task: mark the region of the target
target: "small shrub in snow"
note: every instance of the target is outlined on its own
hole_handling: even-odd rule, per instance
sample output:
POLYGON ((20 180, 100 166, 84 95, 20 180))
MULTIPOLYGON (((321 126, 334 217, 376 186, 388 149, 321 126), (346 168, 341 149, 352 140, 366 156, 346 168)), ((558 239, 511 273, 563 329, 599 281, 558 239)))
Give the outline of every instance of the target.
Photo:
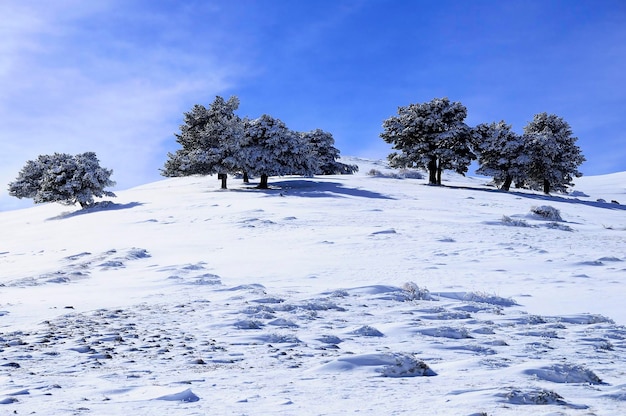
POLYGON ((552 229, 556 229, 558 230, 571 232, 575 230, 574 229, 566 225, 558 223, 559 222, 550 222, 545 224, 546 227, 552 229))
POLYGON ((422 361, 418 360, 413 356, 409 354, 394 354, 395 364, 384 367, 381 371, 381 375, 385 377, 405 377, 428 376, 435 376, 437 375, 427 364, 422 361))
POLYGON ((470 292, 465 295, 464 300, 467 301, 475 302, 507 307, 510 306, 514 306, 519 305, 513 299, 509 298, 505 298, 495 295, 490 294, 483 292, 470 292))
POLYGON ((525 220, 519 219, 514 219, 505 215, 503 215, 502 219, 502 223, 505 225, 519 227, 533 227, 532 225, 528 224, 525 220))
POLYGON ((420 172, 416 170, 414 170, 403 168, 405 169, 400 169, 398 174, 400 178, 413 179, 424 179, 424 175, 420 172))
POLYGON ((559 210, 551 206, 536 206, 531 208, 531 212, 536 215, 542 218, 553 221, 563 221, 559 210))
POLYGON ((406 292, 406 301, 417 300, 434 300, 430 294, 429 290, 425 288, 421 288, 413 282, 406 282, 402 287, 403 291, 406 292))
POLYGON ((369 176, 378 177, 384 177, 385 175, 383 173, 376 169, 371 169, 371 170, 367 172, 368 177, 369 176))
POLYGON ((403 168, 398 171, 398 173, 393 172, 389 173, 384 173, 376 169, 372 169, 366 174, 369 176, 385 178, 402 179, 423 179, 424 175, 420 172, 416 170, 409 169, 403 168))
POLYGON ((524 405, 539 405, 562 404, 566 404, 562 396, 552 391, 543 389, 523 391, 518 389, 514 389, 507 394, 505 396, 508 401, 513 404, 524 405))

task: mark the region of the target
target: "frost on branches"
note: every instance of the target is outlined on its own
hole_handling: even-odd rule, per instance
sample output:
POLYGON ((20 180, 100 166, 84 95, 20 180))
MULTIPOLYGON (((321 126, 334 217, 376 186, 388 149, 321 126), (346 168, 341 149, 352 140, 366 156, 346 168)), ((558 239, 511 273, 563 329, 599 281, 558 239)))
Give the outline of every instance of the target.
POLYGON ((32 198, 35 203, 57 202, 68 205, 79 203, 81 207, 86 208, 94 203, 94 197, 116 197, 113 192, 105 191, 104 188, 114 186, 115 182, 109 179, 113 171, 100 167, 98 159, 93 151, 73 156, 63 153, 56 153, 52 155, 41 155, 35 160, 29 160, 20 172, 16 180, 9 184, 9 194, 18 198, 32 198))
POLYGON ((466 108, 459 102, 451 102, 446 98, 436 98, 429 102, 420 104, 412 104, 408 106, 398 108, 398 116, 393 116, 383 122, 384 131, 380 136, 388 143, 393 144, 393 149, 398 151, 388 156, 392 167, 409 168, 426 168, 429 173, 429 184, 441 185, 441 174, 443 170, 449 169, 461 174, 466 173, 472 160, 476 158, 471 148, 471 130, 464 122, 467 112, 466 108))
POLYGON ((311 131, 298 133, 310 144, 314 157, 317 159, 318 167, 316 174, 324 175, 345 174, 351 174, 358 171, 358 166, 345 164, 337 161, 340 156, 340 150, 334 147, 335 142, 331 133, 318 129, 311 131))
POLYGON ((502 121, 496 123, 477 125, 472 131, 473 136, 480 166, 476 173, 494 178, 494 182, 503 190, 508 191, 514 179, 517 183, 522 183, 526 175, 526 169, 529 159, 526 155, 526 148, 523 137, 513 132, 511 126, 502 121))
POLYGON ((177 142, 183 147, 174 153, 170 153, 162 171, 163 176, 185 176, 197 174, 204 175, 220 174, 222 179, 222 188, 226 188, 226 174, 242 174, 246 183, 249 175, 261 176, 260 188, 267 188, 268 176, 295 174, 301 175, 351 173, 357 170, 356 166, 343 164, 336 161, 339 156, 339 150, 335 148, 332 135, 319 129, 306 133, 292 131, 281 121, 265 115, 253 120, 242 119, 234 113, 239 106, 239 100, 235 95, 227 101, 218 96, 209 108, 196 104, 189 113, 185 113, 185 122, 180 128, 180 133, 176 135, 177 142))
POLYGON ((545 112, 535 115, 533 120, 524 127, 524 139, 529 159, 526 185, 533 189, 542 189, 547 195, 551 191, 565 191, 567 187, 572 185, 573 177, 579 177, 583 175, 577 169, 585 160, 580 149, 576 144, 577 138, 573 134, 569 124, 559 117, 553 114, 549 115, 545 112))
POLYGON ((318 160, 314 156, 312 145, 308 142, 304 136, 288 129, 282 121, 265 114, 260 117, 246 122, 244 139, 242 148, 240 149, 239 158, 243 172, 261 177, 259 188, 264 189, 268 187, 268 176, 294 175, 313 176, 319 167, 318 160))
POLYGON ((168 158, 162 171, 163 176, 187 176, 195 174, 209 175, 218 173, 223 175, 222 188, 226 187, 226 174, 240 172, 237 154, 243 134, 243 122, 234 112, 239 106, 239 100, 235 95, 226 101, 218 95, 208 109, 201 105, 195 105, 190 112, 185 113, 185 123, 180 126, 180 133, 176 135, 176 141, 183 147, 174 153, 168 153, 168 158))

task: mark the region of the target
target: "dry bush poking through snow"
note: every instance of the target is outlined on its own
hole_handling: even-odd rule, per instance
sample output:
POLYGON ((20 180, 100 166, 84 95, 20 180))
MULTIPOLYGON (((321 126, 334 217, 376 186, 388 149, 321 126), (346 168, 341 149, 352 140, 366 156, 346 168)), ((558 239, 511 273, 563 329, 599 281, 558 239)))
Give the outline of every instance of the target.
POLYGON ((533 225, 529 224, 524 220, 520 219, 514 219, 505 215, 503 215, 502 219, 502 223, 505 225, 511 226, 522 227, 534 227, 533 225))
POLYGON ((551 206, 535 206, 531 208, 531 212, 536 215, 542 218, 553 221, 563 221, 559 210, 551 206))
POLYGON ((417 300, 434 300, 430 294, 429 290, 425 288, 421 288, 413 282, 407 282, 401 287, 406 293, 406 301, 417 300))
POLYGON ((420 172, 416 170, 406 169, 400 169, 397 173, 393 172, 389 173, 384 173, 376 169, 372 169, 366 173, 369 176, 385 178, 402 179, 424 179, 424 175, 420 172))

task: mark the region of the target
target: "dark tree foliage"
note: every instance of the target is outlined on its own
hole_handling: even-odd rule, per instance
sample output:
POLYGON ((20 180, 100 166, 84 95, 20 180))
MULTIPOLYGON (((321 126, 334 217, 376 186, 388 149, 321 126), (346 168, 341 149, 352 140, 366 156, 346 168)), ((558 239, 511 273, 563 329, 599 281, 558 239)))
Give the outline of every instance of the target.
POLYGON ((346 173, 352 173, 358 169, 356 166, 343 164, 336 160, 339 156, 339 150, 334 147, 334 140, 331 134, 318 129, 307 133, 297 133, 287 128, 282 121, 265 115, 253 120, 242 119, 234 113, 240 104, 238 98, 234 96, 227 101, 218 96, 208 109, 198 104, 185 114, 184 124, 180 126, 180 133, 176 134, 176 141, 183 147, 174 153, 170 153, 162 171, 163 176, 211 175, 216 173, 222 181, 222 187, 226 188, 226 174, 242 174, 245 183, 250 175, 261 176, 261 187, 267 187, 268 176, 295 174, 304 175, 346 173))
POLYGON ((472 131, 476 153, 478 154, 478 161, 480 166, 476 173, 493 177, 495 182, 502 190, 509 191, 510 187, 514 180, 518 183, 524 182, 528 160, 524 138, 511 130, 511 126, 502 121, 498 123, 484 124, 477 125, 472 131))
POLYGON ((585 160, 580 149, 576 144, 577 138, 573 136, 572 130, 568 123, 558 116, 544 112, 535 115, 532 121, 524 127, 524 138, 527 155, 529 159, 527 169, 526 184, 533 189, 540 189, 548 195, 551 191, 565 191, 572 183, 573 177, 579 177, 583 175, 577 169, 585 160))
POLYGON ((345 164, 337 161, 340 156, 340 151, 334 146, 335 142, 331 133, 318 129, 313 131, 300 133, 304 140, 308 142, 314 155, 311 155, 317 159, 318 168, 315 173, 323 175, 346 174, 351 174, 358 171, 358 166, 345 164))
POLYGON ((93 151, 73 156, 63 153, 56 153, 52 155, 41 155, 35 160, 29 160, 20 172, 16 180, 9 184, 9 194, 18 198, 32 198, 35 203, 57 202, 68 205, 79 203, 81 207, 86 208, 94 203, 94 197, 115 197, 114 193, 103 189, 116 184, 110 178, 112 170, 100 167, 98 159, 93 151))
POLYGON ((195 105, 190 112, 185 113, 185 123, 180 126, 180 133, 176 135, 176 141, 183 147, 173 154, 169 153, 168 158, 162 171, 163 176, 185 176, 197 174, 208 175, 218 173, 224 178, 222 187, 226 187, 225 175, 229 173, 236 173, 241 171, 238 154, 243 136, 244 122, 234 113, 239 105, 239 99, 234 96, 227 101, 218 95, 208 109, 201 105, 195 105))
POLYGON ((309 176, 314 174, 318 168, 317 160, 313 155, 313 151, 309 142, 301 135, 287 128, 285 124, 280 120, 267 115, 263 115, 255 120, 246 120, 244 138, 239 157, 243 171, 253 175, 260 176, 261 180, 258 188, 267 189, 269 176, 291 175, 300 175, 309 176))
POLYGON ((398 108, 398 116, 393 116, 383 122, 384 131, 380 136, 388 143, 393 144, 393 149, 398 151, 388 156, 392 167, 409 168, 423 168, 429 170, 429 184, 441 185, 441 174, 443 170, 452 170, 465 175, 472 160, 476 158, 471 148, 471 129, 464 123, 467 113, 466 108, 459 102, 451 102, 446 98, 436 98, 429 102, 398 108))

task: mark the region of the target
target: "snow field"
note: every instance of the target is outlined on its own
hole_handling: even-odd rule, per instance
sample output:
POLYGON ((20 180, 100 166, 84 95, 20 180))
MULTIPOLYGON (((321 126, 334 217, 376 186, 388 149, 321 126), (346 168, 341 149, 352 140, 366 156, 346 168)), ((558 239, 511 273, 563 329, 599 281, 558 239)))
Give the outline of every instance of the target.
POLYGON ((54 204, 0 214, 8 237, 0 248, 0 410, 7 413, 74 414, 350 414, 502 414, 621 414, 626 408, 625 360, 626 334, 623 298, 625 211, 617 204, 596 202, 597 198, 617 199, 621 188, 603 185, 599 195, 581 187, 586 197, 546 197, 532 193, 500 193, 478 179, 449 176, 443 188, 425 186, 423 180, 365 176, 371 168, 386 172, 383 164, 359 160, 361 175, 306 178, 275 178, 269 191, 254 190, 231 182, 232 190, 220 191, 215 177, 170 179, 122 192, 114 203, 85 213, 54 204), (555 220, 535 217, 530 208, 548 205, 558 209, 567 228, 545 226, 555 220), (501 217, 524 220, 528 226, 506 224, 501 217))

